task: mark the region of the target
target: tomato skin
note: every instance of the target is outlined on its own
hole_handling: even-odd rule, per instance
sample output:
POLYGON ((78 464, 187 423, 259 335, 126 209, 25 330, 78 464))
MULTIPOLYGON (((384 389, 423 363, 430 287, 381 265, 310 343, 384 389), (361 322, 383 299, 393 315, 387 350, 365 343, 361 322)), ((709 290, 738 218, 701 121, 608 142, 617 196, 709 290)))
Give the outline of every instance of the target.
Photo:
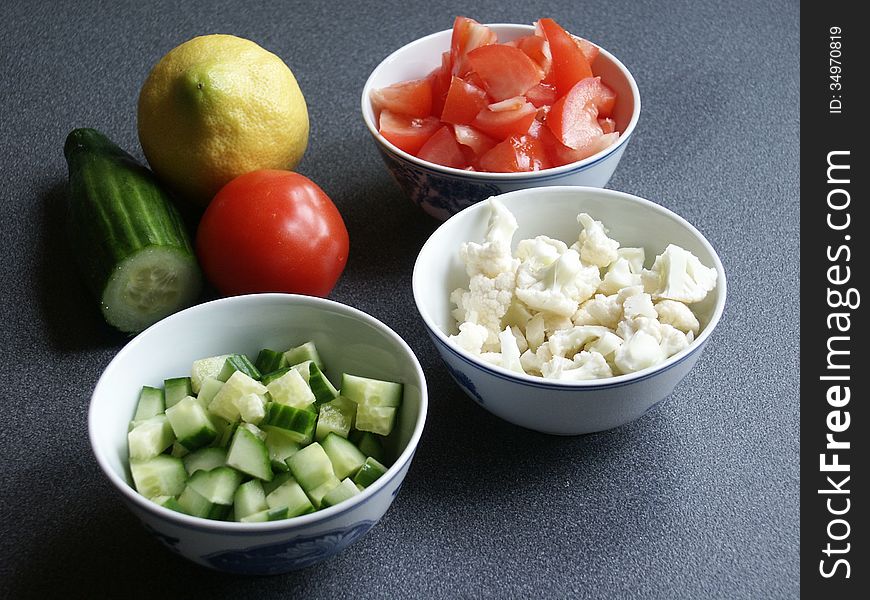
POLYGON ((376 112, 386 109, 392 112, 417 117, 427 117, 431 113, 433 97, 432 82, 429 78, 420 79, 401 82, 373 91, 371 95, 373 106, 376 112))
POLYGON ((483 90, 454 76, 452 79, 441 116, 442 122, 458 125, 464 125, 472 122, 478 113, 489 104, 486 94, 483 90))
POLYGON ((584 53, 573 37, 551 18, 544 18, 539 20, 540 27, 544 32, 549 43, 552 59, 551 76, 560 96, 566 94, 578 82, 593 75, 591 67, 584 53))
POLYGON ((551 166, 542 143, 537 139, 528 135, 512 135, 480 157, 480 167, 485 170, 495 172, 524 172, 541 170, 551 166))
POLYGON ((469 67, 467 59, 468 53, 479 47, 496 43, 497 35, 486 26, 470 18, 457 16, 454 21, 451 39, 451 74, 462 77, 468 73, 469 67))
POLYGON ((425 142, 438 130, 441 125, 437 117, 430 116, 423 118, 411 117, 393 113, 384 109, 379 116, 379 133, 394 145, 402 150, 411 154, 416 154, 425 142))
POLYGON ((347 261, 349 249, 348 233, 339 211, 322 189, 309 179, 295 172, 276 170, 259 170, 239 176, 224 186, 207 207, 198 226, 195 246, 200 265, 208 280, 224 295, 269 292, 296 293, 324 297, 330 293, 343 271, 347 261))
POLYGON ((542 69, 520 49, 502 44, 493 44, 477 48, 468 54, 468 62, 473 70, 482 79, 487 94, 494 100, 498 101, 521 95, 540 82, 544 74, 542 69))
POLYGON ((556 136, 564 145, 574 149, 580 149, 588 143, 591 137, 601 135, 604 131, 598 121, 598 117, 607 118, 612 112, 616 98, 615 93, 602 83, 598 77, 584 79, 577 83, 568 93, 553 104, 546 118, 547 125, 556 136))
POLYGON ((450 125, 444 125, 437 132, 424 143, 417 154, 417 157, 423 160, 446 166, 460 169, 466 167, 468 163, 450 125))
POLYGON ((479 112, 472 124, 475 128, 498 141, 503 140, 512 135, 522 135, 527 132, 535 118, 537 110, 531 103, 524 101, 517 110, 493 111, 488 107, 479 112))

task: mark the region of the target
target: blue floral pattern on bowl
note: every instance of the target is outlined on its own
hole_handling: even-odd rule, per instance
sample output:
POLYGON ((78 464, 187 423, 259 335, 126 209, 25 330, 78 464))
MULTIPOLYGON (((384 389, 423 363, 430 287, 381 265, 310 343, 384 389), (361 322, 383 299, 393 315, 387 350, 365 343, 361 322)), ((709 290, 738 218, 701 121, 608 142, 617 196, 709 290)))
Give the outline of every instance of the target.
POLYGON ((434 172, 416 165, 410 165, 396 158, 378 147, 382 157, 393 177, 408 197, 428 214, 440 220, 444 220, 468 206, 501 192, 499 187, 490 183, 476 182, 461 178, 434 172))
POLYGON ((244 549, 215 553, 202 557, 208 564, 218 570, 243 574, 277 574, 310 566, 336 554, 351 544, 367 532, 376 522, 367 520, 356 523, 349 527, 309 536, 301 536, 290 541, 249 547, 244 549))

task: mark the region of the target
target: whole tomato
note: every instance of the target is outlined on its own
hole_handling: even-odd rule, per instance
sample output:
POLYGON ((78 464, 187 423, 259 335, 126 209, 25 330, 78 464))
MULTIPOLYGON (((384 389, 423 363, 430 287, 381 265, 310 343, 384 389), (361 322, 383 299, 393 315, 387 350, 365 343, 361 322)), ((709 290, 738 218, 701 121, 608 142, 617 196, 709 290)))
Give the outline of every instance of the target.
POLYGON ((266 292, 296 293, 323 297, 329 294, 343 271, 348 257, 349 243, 348 233, 340 213, 327 195, 311 180, 295 172, 276 170, 259 170, 239 176, 224 186, 209 204, 199 223, 196 239, 196 252, 206 278, 224 295, 266 292))

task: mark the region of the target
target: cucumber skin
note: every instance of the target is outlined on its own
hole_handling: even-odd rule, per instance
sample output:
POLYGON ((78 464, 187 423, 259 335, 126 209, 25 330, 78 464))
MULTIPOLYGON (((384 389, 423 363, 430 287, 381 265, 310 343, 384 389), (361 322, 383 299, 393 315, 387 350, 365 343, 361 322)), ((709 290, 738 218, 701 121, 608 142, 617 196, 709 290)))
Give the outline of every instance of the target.
POLYGON ((196 264, 193 248, 181 216, 169 197, 161 188, 153 174, 96 129, 74 129, 65 140, 64 151, 69 170, 69 183, 67 224, 80 271, 89 290, 100 302, 112 272, 124 259, 147 247, 162 247, 173 248, 196 264))

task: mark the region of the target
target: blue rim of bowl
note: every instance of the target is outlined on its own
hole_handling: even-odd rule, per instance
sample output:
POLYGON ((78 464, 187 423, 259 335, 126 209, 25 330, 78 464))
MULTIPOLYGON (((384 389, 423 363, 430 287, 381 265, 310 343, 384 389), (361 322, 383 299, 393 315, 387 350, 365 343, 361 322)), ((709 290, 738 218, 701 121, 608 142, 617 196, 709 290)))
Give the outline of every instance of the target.
POLYGON ((654 376, 669 369, 703 347, 721 319, 727 298, 727 277, 719 255, 703 234, 683 217, 663 206, 641 197, 616 190, 584 186, 550 186, 515 190, 492 197, 497 198, 520 195, 552 194, 562 192, 598 194, 617 197, 644 205, 673 219, 692 233, 706 249, 712 258, 717 272, 718 297, 708 323, 689 346, 661 363, 633 373, 620 375, 605 379, 581 381, 568 381, 548 379, 517 373, 498 366, 485 363, 479 358, 449 342, 447 336, 423 309, 417 295, 417 280, 422 277, 419 268, 419 259, 438 232, 471 211, 486 209, 486 202, 476 203, 454 214, 435 229, 420 249, 412 273, 412 292, 417 309, 428 331, 454 354, 475 367, 509 381, 554 390, 575 390, 579 391, 622 387, 654 376))
POLYGON ((94 388, 89 405, 88 416, 88 430, 91 449, 102 471, 124 497, 140 509, 169 521, 175 527, 223 535, 243 535, 284 532, 288 529, 322 523, 368 502, 404 469, 410 466, 424 428, 428 410, 428 391, 424 372, 413 350, 394 330, 376 318, 358 309, 329 299, 295 294, 265 293, 226 297, 195 305, 164 318, 138 334, 117 353, 103 371, 94 388), (96 438, 94 398, 103 381, 106 372, 146 335, 153 327, 179 319, 189 312, 210 304, 239 302, 253 297, 305 303, 342 312, 360 320, 380 330, 397 342, 406 352, 420 380, 420 408, 410 439, 405 447, 385 474, 359 494, 337 505, 308 514, 277 521, 258 523, 245 523, 204 519, 177 512, 154 503, 137 492, 110 465, 96 438))
MULTIPOLYGON (((616 143, 583 160, 533 172, 504 173, 469 171, 440 165, 420 159, 398 148, 381 135, 368 115, 367 108, 372 108, 369 98, 373 77, 383 65, 411 46, 420 44, 437 36, 445 36, 453 30, 447 29, 417 39, 402 46, 387 56, 375 67, 363 86, 360 105, 363 121, 372 136, 385 150, 402 159, 439 176, 450 176, 460 179, 476 179, 482 182, 515 182, 525 180, 544 181, 581 171, 607 158, 627 143, 637 125, 641 111, 641 98, 636 81, 627 67, 617 58, 606 49, 596 44, 601 54, 614 63, 624 74, 632 91, 634 109, 628 124, 616 143)), ((512 28, 535 32, 533 25, 505 23, 487 23, 486 26, 492 28, 512 28)))

